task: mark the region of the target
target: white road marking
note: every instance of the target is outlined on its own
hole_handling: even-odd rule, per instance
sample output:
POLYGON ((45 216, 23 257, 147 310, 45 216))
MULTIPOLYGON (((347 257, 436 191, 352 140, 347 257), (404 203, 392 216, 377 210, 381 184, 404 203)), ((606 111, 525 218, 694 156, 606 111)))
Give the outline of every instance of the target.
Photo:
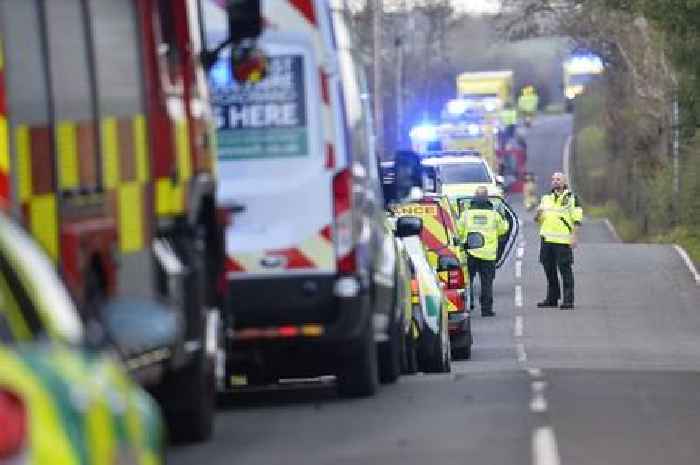
POLYGON ((519 338, 517 337, 522 337, 523 333, 523 319, 522 315, 517 315, 515 318, 514 333, 514 337, 519 338))
POLYGON ((604 223, 616 242, 621 242, 621 240, 616 230, 608 218, 604 218, 604 223))
POLYGON ((530 410, 534 413, 544 413, 548 410, 548 405, 547 401, 542 394, 537 394, 533 396, 533 397, 530 403, 530 410))
POLYGON ((569 181, 570 187, 572 184, 570 177, 569 169, 570 163, 570 149, 573 137, 572 135, 569 135, 566 140, 566 141, 562 155, 562 161, 563 173, 569 181))
POLYGON ((545 381, 533 381, 531 385, 531 386, 533 393, 537 393, 541 394, 545 390, 547 386, 547 382, 545 381))
POLYGON ((687 253, 680 245, 674 244, 674 247, 685 263, 694 279, 696 284, 700 285, 700 275, 696 269, 694 264, 690 258, 687 253))
POLYGON ((518 247, 516 251, 516 256, 519 260, 520 259, 523 257, 524 253, 524 248, 522 247, 518 247))
POLYGON ((527 370, 529 375, 534 378, 538 378, 542 376, 542 370, 538 368, 530 368, 527 370))
POLYGON ((522 274, 522 262, 521 260, 517 260, 515 264, 515 277, 517 278, 521 278, 522 274))
POLYGON ((523 363, 527 361, 527 353, 526 355, 524 344, 520 343, 516 344, 517 359, 519 363, 523 363))
POLYGON ((553 429, 549 426, 538 427, 533 433, 532 442, 532 461, 533 465, 560 465, 560 458, 556 438, 553 429))
POLYGON ((522 286, 520 285, 516 285, 515 288, 515 293, 514 302, 516 307, 522 307, 523 305, 523 297, 522 286))

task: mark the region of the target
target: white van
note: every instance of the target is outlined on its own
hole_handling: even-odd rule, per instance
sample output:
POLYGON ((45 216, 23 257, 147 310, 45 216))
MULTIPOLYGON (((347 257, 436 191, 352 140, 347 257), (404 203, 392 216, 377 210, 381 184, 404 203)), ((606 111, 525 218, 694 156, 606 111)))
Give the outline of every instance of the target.
MULTIPOLYGON (((392 336, 397 308, 395 240, 384 226, 384 209, 376 156, 373 150, 366 85, 354 58, 341 7, 333 8, 324 0, 263 0, 266 29, 258 44, 267 58, 268 74, 258 85, 238 85, 231 79, 227 62, 218 63, 210 74, 211 98, 218 120, 217 136, 219 186, 217 196, 220 206, 235 211, 225 235, 227 280, 231 308, 227 320, 227 379, 248 384, 275 382, 281 378, 336 375, 340 392, 349 395, 373 394, 378 382, 378 357, 383 380, 393 381, 398 375, 399 344, 392 336)), ((223 2, 210 0, 207 10, 209 40, 216 41, 217 5, 223 2)))

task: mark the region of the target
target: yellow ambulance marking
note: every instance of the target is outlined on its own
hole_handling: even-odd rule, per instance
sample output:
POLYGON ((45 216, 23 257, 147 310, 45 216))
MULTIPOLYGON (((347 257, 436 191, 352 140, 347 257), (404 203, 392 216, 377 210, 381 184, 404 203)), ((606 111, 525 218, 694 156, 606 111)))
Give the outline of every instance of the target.
POLYGON ((109 190, 116 188, 119 183, 120 175, 118 134, 117 119, 113 117, 109 117, 102 120, 102 140, 103 162, 103 179, 104 187, 109 190))
POLYGON ((68 190, 77 188, 79 184, 78 156, 76 134, 76 124, 70 121, 59 121, 56 131, 56 137, 58 164, 59 189, 68 190))
POLYGON ((32 234, 43 247, 49 256, 56 262, 58 255, 58 230, 56 213, 56 202, 54 194, 47 194, 35 196, 29 201, 29 221, 32 234))
POLYGON ((120 250, 125 253, 135 252, 143 249, 143 212, 141 198, 141 184, 136 181, 121 184, 118 189, 119 203, 119 234, 120 250))
POLYGON ((9 173, 10 167, 10 160, 8 140, 8 127, 7 120, 4 115, 0 115, 0 170, 4 173, 9 173))
POLYGON ((437 206, 402 206, 394 208, 394 212, 401 215, 437 215, 437 206))
POLYGON ((145 118, 143 115, 139 114, 133 118, 132 126, 134 142, 134 153, 136 161, 136 179, 142 183, 146 183, 149 179, 148 145, 147 138, 147 130, 145 118))

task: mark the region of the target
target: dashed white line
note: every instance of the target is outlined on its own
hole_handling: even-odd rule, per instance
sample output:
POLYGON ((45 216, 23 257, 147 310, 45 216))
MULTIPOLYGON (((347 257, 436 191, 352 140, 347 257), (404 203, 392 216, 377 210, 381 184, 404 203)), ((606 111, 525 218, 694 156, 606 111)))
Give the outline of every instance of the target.
POLYGON ((533 465, 560 465, 560 458, 556 438, 553 429, 549 426, 538 427, 533 433, 532 442, 532 461, 533 465))
POLYGON ((522 274, 522 262, 521 260, 517 260, 515 263, 515 277, 517 278, 521 278, 522 274))
POLYGON ((537 394, 533 396, 533 397, 530 403, 530 410, 534 413, 543 413, 547 412, 548 404, 546 400, 542 394, 537 394))
POLYGON ((516 307, 522 307, 523 305, 523 297, 522 286, 520 285, 516 285, 515 287, 515 291, 514 302, 516 307))
POLYGON ((523 319, 522 315, 517 315, 515 318, 514 333, 514 337, 522 337, 523 333, 523 319))
POLYGON ((527 361, 527 353, 526 355, 524 344, 520 343, 516 345, 517 359, 519 363, 523 363, 527 361))
POLYGON ((524 253, 524 248, 522 247, 518 247, 516 251, 516 258, 520 259, 523 257, 524 253))
POLYGON ((547 386, 547 382, 545 381, 533 381, 531 384, 532 391, 537 394, 537 393, 541 394, 545 390, 547 386))
POLYGON ((537 368, 530 368, 527 370, 529 375, 534 378, 539 378, 541 377, 543 373, 541 369, 537 368))

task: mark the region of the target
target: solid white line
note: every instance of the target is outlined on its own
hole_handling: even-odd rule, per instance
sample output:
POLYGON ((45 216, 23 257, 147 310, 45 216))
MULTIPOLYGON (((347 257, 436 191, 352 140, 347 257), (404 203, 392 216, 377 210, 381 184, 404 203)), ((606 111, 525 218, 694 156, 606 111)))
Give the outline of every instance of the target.
POLYGON ((521 315, 517 315, 515 318, 514 333, 514 337, 522 337, 523 333, 523 318, 521 315))
POLYGON ((694 279, 696 284, 700 285, 700 275, 696 269, 694 264, 687 253, 680 245, 674 244, 674 247, 685 263, 694 279))
POLYGON ((562 165, 563 173, 569 181, 569 185, 573 185, 572 184, 569 174, 570 160, 570 149, 573 138, 573 136, 569 135, 566 140, 562 156, 562 165))
POLYGON ((538 368, 530 368, 527 370, 529 375, 534 378, 538 378, 542 376, 542 370, 538 368))
POLYGON ((522 286, 520 285, 516 285, 515 288, 515 293, 514 302, 516 307, 522 307, 523 305, 523 299, 522 286))
POLYGON ((533 433, 532 442, 532 461, 533 465, 560 465, 560 460, 556 438, 553 430, 550 426, 538 427, 533 433))
POLYGON ((525 351, 524 344, 520 343, 516 345, 517 359, 519 363, 523 363, 527 361, 527 355, 525 351))
POLYGON ((515 277, 517 278, 521 278, 522 274, 522 262, 521 260, 517 260, 515 266, 515 277))
POLYGON ((608 218, 604 218, 604 223, 616 242, 622 242, 616 230, 608 218))
POLYGON ((536 394, 532 399, 530 403, 530 408, 532 412, 537 413, 543 413, 547 411, 548 405, 547 401, 542 394, 536 394))
POLYGON ((523 257, 524 253, 524 248, 522 247, 518 247, 516 251, 516 257, 520 259, 521 258, 523 257))

